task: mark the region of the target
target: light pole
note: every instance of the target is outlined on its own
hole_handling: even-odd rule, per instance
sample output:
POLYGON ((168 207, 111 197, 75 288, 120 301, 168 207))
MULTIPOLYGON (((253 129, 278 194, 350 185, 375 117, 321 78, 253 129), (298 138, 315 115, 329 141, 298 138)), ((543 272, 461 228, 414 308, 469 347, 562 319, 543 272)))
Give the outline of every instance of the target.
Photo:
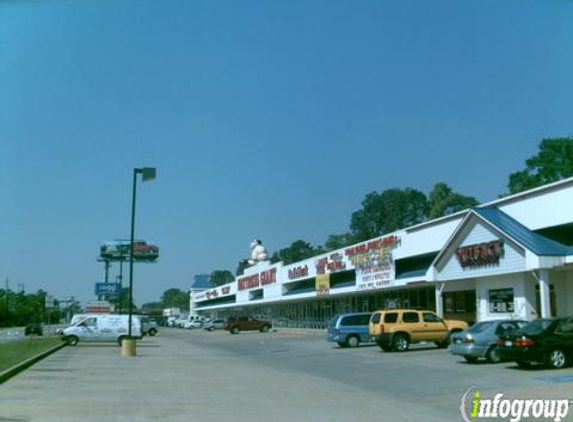
POLYGON ((142 174, 142 182, 153 180, 156 176, 156 168, 149 168, 146 167, 142 168, 135 168, 133 175, 133 185, 132 204, 131 223, 130 246, 129 266, 130 270, 129 281, 129 303, 128 326, 128 336, 131 342, 132 338, 132 325, 133 303, 133 282, 134 242, 135 220, 136 190, 137 174, 142 174))

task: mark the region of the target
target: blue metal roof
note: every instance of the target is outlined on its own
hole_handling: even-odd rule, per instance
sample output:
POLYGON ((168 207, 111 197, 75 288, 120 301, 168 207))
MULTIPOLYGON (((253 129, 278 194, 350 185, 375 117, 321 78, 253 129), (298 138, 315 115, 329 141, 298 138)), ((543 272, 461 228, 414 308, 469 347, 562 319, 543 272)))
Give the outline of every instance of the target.
POLYGON ((499 230, 528 250, 539 256, 563 256, 573 254, 573 248, 562 244, 532 231, 516 220, 496 207, 491 207, 477 208, 471 208, 476 214, 487 221, 499 230))

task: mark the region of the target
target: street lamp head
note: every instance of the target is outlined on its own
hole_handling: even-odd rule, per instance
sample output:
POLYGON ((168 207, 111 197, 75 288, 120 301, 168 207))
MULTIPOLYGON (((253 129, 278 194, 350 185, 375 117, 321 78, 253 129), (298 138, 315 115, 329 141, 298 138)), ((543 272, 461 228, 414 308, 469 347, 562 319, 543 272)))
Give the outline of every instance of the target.
POLYGON ((144 182, 152 180, 156 178, 156 168, 149 168, 145 167, 141 169, 142 177, 142 182, 144 182))

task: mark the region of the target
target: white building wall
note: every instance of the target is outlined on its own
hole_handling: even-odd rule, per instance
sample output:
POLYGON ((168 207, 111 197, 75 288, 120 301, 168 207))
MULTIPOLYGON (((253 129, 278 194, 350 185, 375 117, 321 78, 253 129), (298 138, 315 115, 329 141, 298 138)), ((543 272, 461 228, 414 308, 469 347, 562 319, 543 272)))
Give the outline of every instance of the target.
POLYGON ((414 256, 439 251, 445 244, 462 220, 463 215, 454 219, 441 222, 430 225, 422 225, 419 228, 396 233, 401 237, 401 244, 394 252, 394 259, 400 259, 406 257, 414 256))
POLYGON ((573 178, 571 182, 559 185, 552 190, 544 189, 540 191, 536 190, 525 196, 521 196, 516 200, 503 200, 497 205, 501 210, 520 222, 531 230, 566 224, 571 222, 571 209, 573 209, 573 178), (552 210, 549 212, 532 212, 532 210, 552 210))
POLYGON ((523 319, 530 320, 534 319, 528 313, 531 307, 528 303, 526 296, 527 292, 525 286, 525 282, 523 274, 513 274, 501 276, 480 278, 476 283, 476 299, 478 303, 477 312, 477 321, 493 320, 500 319, 523 319), (499 313, 497 312, 490 312, 489 301, 489 290, 507 289, 505 288, 513 288, 514 302, 514 312, 499 313))
MULTIPOLYGON (((500 262, 498 266, 486 266, 464 269, 457 260, 454 253, 455 248, 451 247, 451 253, 445 259, 447 260, 444 266, 439 269, 439 281, 456 280, 470 278, 483 277, 502 273, 519 272, 524 271, 526 267, 525 253, 515 245, 504 239, 504 256, 500 258, 500 262)), ((456 247, 461 247, 479 244, 497 240, 500 240, 500 236, 496 233, 481 223, 475 224, 467 229, 470 230, 468 236, 456 247)))

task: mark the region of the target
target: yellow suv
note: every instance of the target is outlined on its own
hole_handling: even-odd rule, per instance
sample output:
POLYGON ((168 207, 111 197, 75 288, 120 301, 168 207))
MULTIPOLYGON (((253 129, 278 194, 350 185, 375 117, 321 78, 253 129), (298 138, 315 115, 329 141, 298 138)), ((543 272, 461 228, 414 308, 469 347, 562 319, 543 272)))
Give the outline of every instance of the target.
POLYGON ((464 321, 448 320, 444 320, 435 313, 427 310, 405 309, 389 309, 374 312, 371 317, 369 325, 369 332, 371 339, 377 343, 383 351, 403 351, 408 350, 410 344, 424 341, 435 342, 438 347, 444 348, 448 346, 450 335, 455 332, 464 330, 468 328, 468 324, 464 321))

